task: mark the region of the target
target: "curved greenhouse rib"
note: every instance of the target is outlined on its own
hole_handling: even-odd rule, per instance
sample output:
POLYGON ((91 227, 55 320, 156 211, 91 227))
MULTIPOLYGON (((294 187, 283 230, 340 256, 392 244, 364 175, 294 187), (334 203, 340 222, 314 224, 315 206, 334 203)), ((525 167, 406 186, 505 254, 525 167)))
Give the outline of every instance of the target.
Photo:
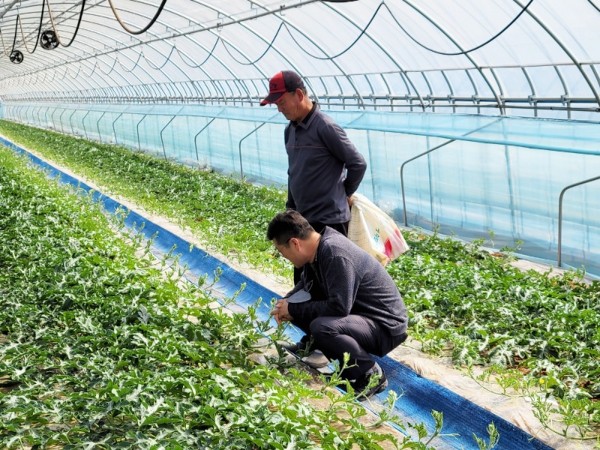
POLYGON ((157 65, 155 66, 145 54, 143 50, 140 53, 140 54, 151 68, 155 70, 161 70, 165 65, 171 61, 171 57, 173 54, 177 49, 176 45, 173 45, 170 50, 169 54, 161 65, 157 65))
MULTIPOLYGON (((260 56, 253 60, 247 62, 243 62, 237 59, 229 50, 229 45, 223 44, 224 48, 234 61, 241 65, 256 65, 268 52, 275 45, 273 45, 279 34, 282 28, 287 26, 285 22, 281 22, 277 30, 265 49, 260 56)), ((238 48, 232 45, 235 50, 238 48)), ((218 42, 222 39, 219 37, 218 42)), ((217 41, 215 44, 215 49, 216 47, 217 41)))
MULTIPOLYGON (((39 69, 34 69, 30 72, 37 74, 59 68, 64 65, 69 64, 82 64, 87 61, 93 59, 97 61, 101 59, 100 57, 110 53, 118 52, 118 50, 112 49, 113 50, 101 54, 87 55, 79 55, 78 59, 67 59, 39 69)), ((131 81, 124 77, 117 71, 113 71, 117 62, 127 73, 127 68, 123 66, 123 64, 117 56, 112 62, 112 66, 107 73, 104 70, 100 69, 105 76, 109 76, 113 82, 118 82, 116 78, 111 73, 117 74, 123 83, 127 83, 131 81)), ((154 78, 147 70, 140 66, 137 66, 138 61, 136 61, 125 53, 120 53, 134 64, 134 67, 138 67, 150 80, 154 78)), ((128 71, 136 79, 138 83, 144 83, 138 75, 137 71, 128 71)), ((44 84, 49 84, 54 80, 56 73, 49 82, 44 77, 44 84)), ((28 73, 16 75, 17 78, 22 77, 28 73)), ((142 45, 145 43, 140 41, 137 45, 142 45)), ((105 17, 99 16, 97 18, 101 19, 105 17)), ((168 77, 169 81, 170 82, 174 81, 168 77)), ((119 42, 115 37, 115 43, 119 42)), ((92 41, 95 39, 91 38, 89 39, 92 41)), ((139 61, 139 54, 137 58, 139 61)), ((110 66, 107 62, 106 64, 110 66)))
POLYGON ((134 35, 138 35, 143 33, 149 29, 156 21, 161 13, 165 5, 167 0, 162 0, 161 4, 158 9, 154 16, 147 25, 143 28, 139 30, 135 30, 128 27, 123 21, 119 15, 113 3, 113 0, 108 0, 111 9, 115 17, 123 29, 129 33, 134 35))
POLYGON ((353 48, 360 40, 364 36, 362 35, 367 35, 367 30, 370 26, 383 6, 391 13, 387 7, 384 1, 382 1, 373 14, 365 26, 361 28, 353 21, 352 21, 338 10, 331 8, 336 12, 342 17, 349 22, 356 26, 360 31, 357 37, 343 50, 333 55, 328 55, 325 57, 321 57, 310 53, 305 49, 292 37, 299 48, 301 48, 304 53, 315 59, 328 60, 332 60, 337 58, 343 55, 353 48))
MULTIPOLYGON (((463 56, 469 60, 473 66, 478 72, 487 85, 496 100, 496 104, 497 104, 501 114, 505 115, 505 106, 502 100, 488 78, 483 71, 482 67, 478 64, 475 61, 468 53, 463 56)), ((458 48, 462 48, 451 35, 438 24, 435 20, 413 4, 408 0, 403 1, 428 21, 444 35, 449 40, 458 48)), ((400 24, 394 15, 391 16, 400 28, 400 24)))
MULTIPOLYGON (((263 12, 255 15, 250 18, 246 18, 242 20, 236 20, 232 17, 222 12, 220 13, 232 20, 230 23, 217 25, 208 29, 212 29, 235 24, 238 24, 262 41, 267 44, 266 52, 271 49, 279 55, 290 67, 299 72, 301 72, 297 65, 292 62, 285 54, 285 52, 279 50, 278 46, 275 45, 275 38, 269 40, 264 37, 253 29, 245 25, 245 22, 251 19, 264 16, 273 15, 280 13, 286 8, 275 10, 268 10, 265 6, 256 4, 263 9, 263 12)), ((280 17, 281 21, 280 28, 284 26, 289 30, 288 26, 290 26, 300 33, 300 30, 298 30, 285 19, 280 17)), ((348 74, 335 62, 334 63, 336 66, 346 77, 357 93, 359 95, 348 74)), ((266 74, 263 69, 255 64, 252 65, 262 74, 265 79, 267 79, 273 74, 266 74)), ((296 7, 305 6, 314 3, 319 0, 309 0, 293 6, 296 7)), ((310 40, 315 45, 318 47, 315 42, 308 37, 305 33, 302 33, 306 39, 310 40)), ((204 6, 206 6, 205 2, 199 2, 204 6)), ((309 82, 306 83, 310 86, 309 82)))
POLYGON ((600 175, 595 177, 591 178, 574 183, 564 187, 561 191, 559 196, 558 215, 558 231, 557 254, 557 266, 562 268, 562 239, 563 205, 563 201, 566 191, 572 188, 595 181, 600 180, 600 175))
MULTIPOLYGON (((401 73, 403 82, 414 90, 415 94, 419 100, 421 109, 426 110, 426 106, 421 94, 407 74, 406 70, 401 67, 385 48, 384 45, 368 33, 364 33, 389 59, 398 69, 401 73)), ((358 29, 360 29, 359 25, 345 14, 328 4, 324 4, 358 29)), ((393 15, 383 0, 377 10, 378 11, 384 5, 393 18, 393 15)), ((392 92, 388 91, 391 96, 392 92)))
MULTIPOLYGON (((527 14, 555 41, 570 59, 577 68, 590 89, 595 98, 598 105, 600 108, 600 96, 598 92, 589 78, 583 69, 582 65, 575 57, 563 42, 550 30, 548 28, 534 13, 527 9, 527 14)), ((516 3, 521 6, 518 0, 512 0, 516 3)))

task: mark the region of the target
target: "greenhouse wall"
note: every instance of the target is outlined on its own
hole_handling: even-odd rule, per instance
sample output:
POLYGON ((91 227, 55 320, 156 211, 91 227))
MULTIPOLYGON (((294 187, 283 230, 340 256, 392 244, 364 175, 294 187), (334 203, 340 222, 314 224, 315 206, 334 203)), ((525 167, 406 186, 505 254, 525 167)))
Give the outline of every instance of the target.
MULTIPOLYGON (((600 277, 600 123, 469 115, 359 111, 326 111, 342 125, 368 162, 368 171, 359 190, 393 216, 398 223, 468 240, 481 239, 486 247, 511 249, 517 254, 549 263, 583 270, 592 277, 600 277)), ((107 143, 117 144, 196 167, 205 167, 256 182, 284 187, 286 181, 287 160, 283 144, 283 131, 287 121, 273 108, 265 108, 187 105, 148 105, 14 104, 4 106, 7 119, 107 143)))

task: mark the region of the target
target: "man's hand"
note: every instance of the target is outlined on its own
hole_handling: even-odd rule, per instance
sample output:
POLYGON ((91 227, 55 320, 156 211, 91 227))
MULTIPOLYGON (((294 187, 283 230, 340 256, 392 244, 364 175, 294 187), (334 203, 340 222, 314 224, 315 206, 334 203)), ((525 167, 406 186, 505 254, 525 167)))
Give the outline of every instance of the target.
POLYGON ((290 321, 294 318, 289 314, 288 307, 288 302, 284 299, 279 299, 275 305, 273 310, 270 313, 275 319, 278 324, 280 324, 285 321, 290 321))

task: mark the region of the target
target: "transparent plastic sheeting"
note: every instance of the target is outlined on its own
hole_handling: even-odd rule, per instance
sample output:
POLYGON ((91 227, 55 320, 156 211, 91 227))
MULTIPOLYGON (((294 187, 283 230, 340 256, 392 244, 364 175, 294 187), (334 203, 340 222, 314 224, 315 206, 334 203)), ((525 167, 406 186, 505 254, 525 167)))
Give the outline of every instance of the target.
MULTIPOLYGON (((559 202, 562 190, 572 185, 600 176, 600 123, 448 114, 328 111, 344 128, 368 162, 368 170, 359 191, 390 213, 400 224, 420 227, 467 240, 483 239, 485 246, 499 249, 507 246, 517 254, 555 264, 560 260, 563 266, 582 269, 592 277, 600 277, 600 179, 569 188, 563 193, 562 218, 559 222, 559 202)), ((212 106, 138 105, 64 105, 60 107, 29 104, 17 106, 5 105, 5 118, 88 138, 126 146, 194 166, 207 167, 256 182, 284 186, 286 182, 287 159, 283 143, 284 118, 274 107, 252 108, 212 106)))

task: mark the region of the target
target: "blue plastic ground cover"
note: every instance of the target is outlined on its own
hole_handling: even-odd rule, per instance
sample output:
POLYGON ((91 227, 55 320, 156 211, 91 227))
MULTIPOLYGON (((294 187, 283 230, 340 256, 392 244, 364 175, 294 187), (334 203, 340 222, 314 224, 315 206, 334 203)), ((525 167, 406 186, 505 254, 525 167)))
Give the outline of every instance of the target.
MULTIPOLYGON (((417 374, 406 366, 388 357, 377 358, 389 378, 389 389, 376 396, 375 400, 383 403, 389 391, 394 390, 401 395, 395 406, 400 416, 410 418, 413 422, 426 424, 431 431, 435 425, 430 411, 435 410, 443 413, 444 420, 443 435, 440 439, 444 448, 469 449, 478 449, 474 436, 487 440, 487 424, 494 423, 501 437, 495 450, 552 450, 547 445, 502 418, 445 388, 417 374)), ((173 254, 179 256, 179 260, 196 277, 205 277, 224 297, 235 298, 237 304, 245 308, 262 299, 256 311, 260 319, 265 320, 269 317, 270 301, 280 296, 237 271, 227 264, 133 211, 129 211, 125 221, 125 225, 143 233, 161 253, 169 253, 175 247, 173 254)), ((111 198, 96 191, 88 185, 56 168, 22 148, 0 137, 1 144, 29 157, 34 164, 48 171, 49 175, 57 178, 63 183, 75 186, 92 195, 95 201, 101 202, 107 212, 113 214, 120 210, 128 211, 123 205, 111 198)), ((300 331, 290 326, 288 336, 292 342, 301 337, 300 331)))

